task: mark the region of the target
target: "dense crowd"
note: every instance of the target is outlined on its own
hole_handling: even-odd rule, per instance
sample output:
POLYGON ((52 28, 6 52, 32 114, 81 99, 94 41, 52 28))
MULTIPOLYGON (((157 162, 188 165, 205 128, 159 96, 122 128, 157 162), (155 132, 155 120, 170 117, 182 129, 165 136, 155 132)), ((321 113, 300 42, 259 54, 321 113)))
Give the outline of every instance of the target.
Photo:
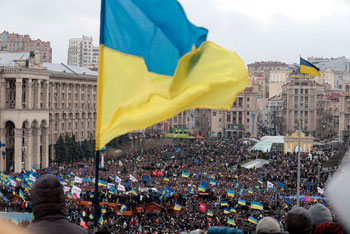
MULTIPOLYGON (((101 202, 117 203, 125 205, 125 211, 135 211, 133 216, 115 215, 120 211, 121 207, 102 206, 98 216, 99 222, 112 232, 131 233, 175 233, 184 232, 196 229, 206 229, 211 226, 233 226, 243 230, 250 230, 255 229, 256 223, 264 217, 271 216, 277 220, 282 229, 285 228, 286 214, 296 205, 296 196, 297 163, 295 154, 249 152, 249 146, 242 139, 231 139, 229 140, 200 140, 167 144, 138 153, 131 153, 115 159, 107 161, 99 174, 101 182, 99 200, 101 202), (181 209, 172 208, 169 212, 155 212, 146 214, 143 210, 137 213, 136 209, 152 202, 156 203, 161 207, 172 205, 181 209), (269 163, 257 168, 246 169, 240 164, 259 158, 269 159, 269 163), (125 191, 118 190, 118 179, 125 191), (263 208, 252 208, 255 203, 261 204, 263 208)), ((59 177, 68 189, 74 185, 82 190, 79 199, 72 197, 71 191, 67 191, 67 216, 72 223, 81 224, 82 220, 91 230, 93 223, 93 206, 83 206, 81 201, 93 201, 94 183, 93 184, 94 170, 93 163, 80 163, 57 165, 44 170, 33 173, 37 175, 51 173, 59 177), (76 177, 84 179, 82 183, 74 183, 76 177)), ((313 152, 301 156, 301 206, 307 208, 318 202, 328 207, 327 198, 323 197, 323 187, 328 177, 328 173, 320 172, 321 164, 332 157, 334 153, 344 149, 344 145, 318 147, 315 151, 323 151, 322 155, 313 152)), ((15 188, 3 184, 0 189, 6 200, 1 199, 0 209, 7 211, 32 211, 28 187, 23 185, 19 179, 15 188), (25 199, 18 199, 19 190, 24 191, 25 199)), ((9 174, 13 178, 21 178, 21 175, 9 174)))

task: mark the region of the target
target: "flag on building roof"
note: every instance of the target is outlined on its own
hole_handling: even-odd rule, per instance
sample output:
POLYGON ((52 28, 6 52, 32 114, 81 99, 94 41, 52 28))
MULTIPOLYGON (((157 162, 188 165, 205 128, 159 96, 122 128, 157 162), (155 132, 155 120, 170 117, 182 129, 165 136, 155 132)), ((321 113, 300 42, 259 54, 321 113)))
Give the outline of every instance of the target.
POLYGON ((311 63, 301 57, 300 58, 300 73, 308 74, 314 76, 321 76, 320 71, 320 69, 311 63))
POLYGON ((241 58, 235 53, 224 49, 211 42, 206 42, 208 30, 194 25, 188 20, 182 7, 176 0, 161 1, 147 0, 138 1, 134 0, 124 1, 102 0, 101 11, 100 40, 100 52, 98 73, 96 144, 96 150, 100 149, 114 138, 128 132, 139 129, 143 129, 170 118, 183 111, 194 108, 202 108, 229 109, 237 95, 243 91, 248 82, 248 72, 241 58), (114 103, 110 100, 119 100, 114 103))

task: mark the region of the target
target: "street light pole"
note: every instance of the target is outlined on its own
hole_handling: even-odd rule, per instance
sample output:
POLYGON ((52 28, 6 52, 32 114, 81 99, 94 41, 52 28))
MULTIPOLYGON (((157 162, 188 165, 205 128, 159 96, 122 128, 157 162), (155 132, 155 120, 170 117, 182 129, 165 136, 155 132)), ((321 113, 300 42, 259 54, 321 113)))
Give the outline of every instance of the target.
POLYGON ((301 97, 302 99, 301 92, 301 76, 300 74, 299 81, 299 88, 298 93, 299 97, 298 112, 298 148, 297 169, 297 207, 300 207, 300 164, 301 138, 301 97))

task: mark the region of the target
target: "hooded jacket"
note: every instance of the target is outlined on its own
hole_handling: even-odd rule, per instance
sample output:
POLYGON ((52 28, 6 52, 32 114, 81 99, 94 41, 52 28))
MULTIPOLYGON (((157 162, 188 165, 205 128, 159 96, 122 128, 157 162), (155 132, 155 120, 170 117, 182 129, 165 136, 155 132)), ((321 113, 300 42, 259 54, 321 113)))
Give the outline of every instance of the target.
POLYGON ((66 219, 65 214, 66 209, 65 202, 65 198, 62 184, 59 181, 55 175, 46 174, 37 179, 31 191, 32 206, 34 217, 34 221, 29 227, 29 231, 36 234, 87 234, 88 231, 77 225, 71 223, 66 219))

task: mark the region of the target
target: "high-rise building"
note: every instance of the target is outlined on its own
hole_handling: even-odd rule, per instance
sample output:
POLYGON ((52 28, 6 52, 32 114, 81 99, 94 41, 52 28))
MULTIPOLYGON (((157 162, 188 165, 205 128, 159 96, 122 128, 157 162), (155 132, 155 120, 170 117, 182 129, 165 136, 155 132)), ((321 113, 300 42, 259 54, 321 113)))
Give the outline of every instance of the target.
POLYGON ((15 172, 20 172, 23 166, 27 171, 33 166, 39 169, 49 167, 50 160, 55 160, 55 145, 60 135, 74 134, 78 142, 89 138, 95 132, 97 73, 86 68, 76 67, 63 64, 42 63, 40 55, 37 51, 36 53, 0 53, 0 141, 5 143, 6 157, 0 157, 0 170, 6 170, 13 163, 15 172))
POLYGON ((68 57, 68 65, 75 66, 90 68, 96 70, 98 65, 99 59, 99 47, 94 47, 93 44, 93 39, 92 37, 88 37, 83 35, 82 38, 73 38, 69 40, 68 57))
POLYGON ((283 120, 282 122, 283 134, 291 133, 298 129, 298 118, 299 102, 300 100, 301 122, 301 130, 307 134, 321 139, 324 135, 321 129, 323 116, 326 91, 329 90, 330 86, 318 84, 315 80, 299 74, 291 74, 289 78, 289 82, 282 87, 282 97, 284 102, 283 107, 283 120))
POLYGON ((21 35, 13 33, 9 33, 8 31, 4 31, 0 34, 1 44, 0 49, 0 53, 17 52, 19 53, 30 52, 38 51, 40 55, 43 62, 51 63, 52 61, 52 50, 50 44, 50 42, 46 42, 39 40, 41 39, 34 40, 33 41, 29 35, 21 35))

